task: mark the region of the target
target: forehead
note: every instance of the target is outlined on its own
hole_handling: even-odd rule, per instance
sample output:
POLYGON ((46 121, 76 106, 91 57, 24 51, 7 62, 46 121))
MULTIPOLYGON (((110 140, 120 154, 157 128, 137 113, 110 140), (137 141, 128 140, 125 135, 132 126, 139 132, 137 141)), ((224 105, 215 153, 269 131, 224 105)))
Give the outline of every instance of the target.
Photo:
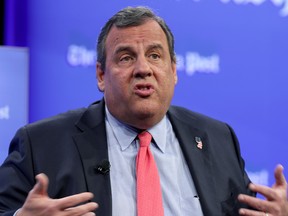
POLYGON ((138 44, 142 44, 146 45, 153 44, 161 44, 163 47, 168 49, 168 42, 166 36, 166 35, 161 27, 156 21, 152 20, 149 20, 144 23, 138 26, 122 27, 119 28, 115 26, 113 26, 108 34, 106 41, 106 53, 112 51, 111 49, 118 47, 116 46, 127 45, 132 46, 138 44))

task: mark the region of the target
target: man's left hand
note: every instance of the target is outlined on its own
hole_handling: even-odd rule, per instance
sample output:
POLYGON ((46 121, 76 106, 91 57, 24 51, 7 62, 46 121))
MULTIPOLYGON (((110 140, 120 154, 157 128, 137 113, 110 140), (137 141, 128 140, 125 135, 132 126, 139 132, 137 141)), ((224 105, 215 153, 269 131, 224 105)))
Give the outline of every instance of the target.
POLYGON ((283 169, 284 169, 282 165, 277 165, 274 172, 275 178, 275 183, 270 189, 270 187, 254 184, 250 184, 249 187, 252 191, 263 195, 267 199, 264 200, 254 197, 242 194, 238 196, 239 201, 248 205, 256 210, 242 209, 238 210, 240 215, 251 216, 288 216, 288 211, 287 188, 287 182, 283 173, 283 169))

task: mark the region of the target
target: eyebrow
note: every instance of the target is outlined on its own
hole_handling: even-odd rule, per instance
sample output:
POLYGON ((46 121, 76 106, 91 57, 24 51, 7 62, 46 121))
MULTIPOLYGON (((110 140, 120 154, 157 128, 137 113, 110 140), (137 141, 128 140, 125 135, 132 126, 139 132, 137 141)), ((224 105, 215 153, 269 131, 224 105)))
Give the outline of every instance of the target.
POLYGON ((157 43, 153 44, 152 44, 148 46, 148 50, 150 50, 157 49, 164 50, 163 46, 160 44, 155 44, 157 43))
MULTIPOLYGON (((132 46, 126 45, 121 46, 117 47, 117 48, 114 53, 117 54, 118 54, 124 51, 135 52, 132 46)), ((162 45, 157 43, 155 43, 150 45, 149 45, 147 49, 148 50, 158 49, 163 51, 164 49, 162 45)))
POLYGON ((120 53, 124 51, 127 51, 132 52, 133 50, 134 49, 130 46, 121 46, 117 47, 117 48, 114 53, 116 54, 120 53))

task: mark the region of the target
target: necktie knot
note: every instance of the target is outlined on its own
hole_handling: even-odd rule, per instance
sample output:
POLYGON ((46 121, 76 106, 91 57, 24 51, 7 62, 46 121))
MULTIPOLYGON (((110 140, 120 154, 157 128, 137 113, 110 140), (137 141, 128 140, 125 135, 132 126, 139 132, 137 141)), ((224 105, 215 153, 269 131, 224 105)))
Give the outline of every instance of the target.
POLYGON ((150 144, 152 139, 152 135, 147 131, 144 131, 139 134, 138 135, 140 146, 141 147, 148 147, 150 144))

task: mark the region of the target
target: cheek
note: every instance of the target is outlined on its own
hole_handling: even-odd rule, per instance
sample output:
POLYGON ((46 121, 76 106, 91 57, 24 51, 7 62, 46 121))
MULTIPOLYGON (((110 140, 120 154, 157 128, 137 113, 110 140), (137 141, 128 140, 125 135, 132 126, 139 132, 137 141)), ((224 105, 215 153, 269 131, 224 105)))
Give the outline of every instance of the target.
POLYGON ((168 88, 175 85, 177 81, 177 76, 175 76, 175 74, 171 71, 170 70, 167 74, 167 72, 163 74, 162 78, 162 82, 160 78, 160 82, 161 82, 168 88))
POLYGON ((127 93, 128 89, 127 89, 129 85, 129 80, 124 76, 118 73, 112 76, 107 77, 106 84, 106 88, 109 88, 111 93, 116 95, 123 94, 127 93))
POLYGON ((163 79, 162 83, 161 81, 162 88, 163 86, 164 91, 163 93, 170 96, 171 94, 173 95, 174 90, 177 80, 175 76, 171 74, 168 76, 166 73, 166 79, 163 79))

